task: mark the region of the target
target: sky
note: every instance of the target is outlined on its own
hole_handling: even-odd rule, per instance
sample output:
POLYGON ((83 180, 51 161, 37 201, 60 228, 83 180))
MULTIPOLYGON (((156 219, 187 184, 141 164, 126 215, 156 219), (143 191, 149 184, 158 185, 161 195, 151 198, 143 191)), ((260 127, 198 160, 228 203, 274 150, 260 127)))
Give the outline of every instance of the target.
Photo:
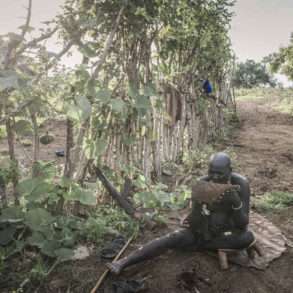
MULTIPOLYGON (((263 57, 277 51, 282 46, 288 45, 290 36, 293 31, 293 0, 237 0, 233 10, 235 15, 234 16, 231 25, 230 35, 233 48, 239 61, 244 61, 247 59, 253 59, 257 61, 261 61, 263 57)), ((292 86, 293 84, 283 75, 277 74, 275 77, 286 86, 292 86)))
MULTIPOLYGON (((28 5, 28 0, 0 0, 0 34, 4 34, 8 32, 14 31, 15 32, 18 26, 22 25, 24 23, 26 14, 26 8, 28 5)), ((46 21, 51 19, 61 10, 59 6, 65 1, 62 0, 33 0, 32 9, 32 26, 39 27, 42 21, 46 21)))
MULTIPOLYGON (((277 51, 279 47, 287 45, 289 41, 290 33, 293 32, 293 0, 237 0, 236 4, 233 10, 235 14, 232 20, 230 34, 233 48, 239 61, 244 61, 247 59, 252 59, 259 61, 264 57, 271 53, 277 51)), ((26 13, 25 8, 27 5, 28 0, 0 0, 0 34, 6 34, 7 32, 16 31, 18 26, 23 24, 26 13)), ((33 0, 32 21, 32 26, 39 28, 41 26, 41 22, 52 19, 57 13, 61 11, 60 5, 64 4, 64 0, 33 0)), ((80 58, 76 56, 67 59, 66 62, 73 64, 80 58)), ((49 43, 49 50, 56 50, 55 43, 49 43)))
POLYGON ((253 59, 260 62, 262 58, 278 50, 279 46, 284 46, 288 44, 291 32, 293 32, 293 0, 238 0, 234 8, 235 15, 232 21, 230 34, 234 51, 241 62, 247 59, 253 59))

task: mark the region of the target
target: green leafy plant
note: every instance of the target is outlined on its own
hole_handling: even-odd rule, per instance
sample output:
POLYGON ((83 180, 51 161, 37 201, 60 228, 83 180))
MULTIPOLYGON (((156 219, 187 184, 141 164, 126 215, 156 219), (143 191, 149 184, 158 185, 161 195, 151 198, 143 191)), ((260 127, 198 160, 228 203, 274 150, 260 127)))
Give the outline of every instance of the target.
POLYGON ((262 196, 261 197, 256 199, 254 203, 256 208, 262 211, 266 211, 267 212, 277 210, 281 210, 288 207, 293 206, 293 193, 277 191, 273 191, 275 192, 266 193, 262 196))
POLYGON ((38 257, 36 261, 36 263, 29 273, 29 278, 34 282, 39 282, 43 280, 47 275, 47 268, 42 259, 43 258, 38 257))
POLYGON ((293 32, 290 37, 289 44, 287 47, 281 47, 278 52, 274 53, 267 57, 268 62, 270 63, 271 69, 274 72, 280 72, 284 74, 291 80, 293 80, 293 32))

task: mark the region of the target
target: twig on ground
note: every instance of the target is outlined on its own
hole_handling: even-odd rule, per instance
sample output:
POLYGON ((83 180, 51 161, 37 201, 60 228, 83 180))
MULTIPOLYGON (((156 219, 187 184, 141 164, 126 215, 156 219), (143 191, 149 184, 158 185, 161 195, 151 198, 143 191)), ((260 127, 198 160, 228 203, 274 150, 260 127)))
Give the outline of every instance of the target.
MULTIPOLYGON (((91 291, 90 293, 95 293, 98 289, 103 281, 106 277, 110 271, 109 269, 106 269, 102 275, 99 279, 95 286, 91 291)), ((117 255, 114 260, 115 261, 117 261, 124 252, 134 238, 136 234, 135 232, 129 239, 127 242, 117 255)))

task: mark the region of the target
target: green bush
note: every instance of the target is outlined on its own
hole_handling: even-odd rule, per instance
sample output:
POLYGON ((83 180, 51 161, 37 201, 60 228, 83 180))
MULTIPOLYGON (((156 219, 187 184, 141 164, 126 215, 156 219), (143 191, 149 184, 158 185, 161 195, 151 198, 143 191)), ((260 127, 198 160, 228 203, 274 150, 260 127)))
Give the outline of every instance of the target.
POLYGON ((283 209, 293 205, 293 193, 284 192, 278 191, 274 191, 269 193, 265 193, 261 198, 256 199, 255 204, 255 206, 258 210, 266 212, 283 209))

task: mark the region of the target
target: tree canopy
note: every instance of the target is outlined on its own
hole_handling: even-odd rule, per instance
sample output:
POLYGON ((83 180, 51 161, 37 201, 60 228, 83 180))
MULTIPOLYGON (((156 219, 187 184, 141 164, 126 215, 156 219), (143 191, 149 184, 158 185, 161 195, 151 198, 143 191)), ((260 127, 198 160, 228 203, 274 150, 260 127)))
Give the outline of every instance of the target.
POLYGON ((286 75, 289 79, 293 81, 293 33, 292 33, 290 38, 290 42, 288 46, 286 47, 281 47, 278 52, 274 53, 267 58, 270 60, 271 70, 274 72, 279 72, 286 75))
POLYGON ((237 64, 235 73, 233 81, 235 86, 238 87, 250 88, 258 86, 270 86, 274 87, 276 85, 276 81, 274 80, 272 76, 267 69, 267 68, 265 64, 261 62, 257 62, 253 60, 245 60, 247 61, 243 62, 237 64))

